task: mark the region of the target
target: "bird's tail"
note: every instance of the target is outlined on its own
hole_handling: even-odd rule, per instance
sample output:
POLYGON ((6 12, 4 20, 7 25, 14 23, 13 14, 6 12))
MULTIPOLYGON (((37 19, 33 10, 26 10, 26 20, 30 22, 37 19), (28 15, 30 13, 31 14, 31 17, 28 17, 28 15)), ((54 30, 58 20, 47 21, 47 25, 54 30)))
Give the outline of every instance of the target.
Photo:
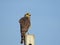
POLYGON ((23 36, 21 36, 21 45, 23 42, 23 36))
POLYGON ((25 34, 23 32, 21 35, 21 44, 23 44, 25 36, 25 34))

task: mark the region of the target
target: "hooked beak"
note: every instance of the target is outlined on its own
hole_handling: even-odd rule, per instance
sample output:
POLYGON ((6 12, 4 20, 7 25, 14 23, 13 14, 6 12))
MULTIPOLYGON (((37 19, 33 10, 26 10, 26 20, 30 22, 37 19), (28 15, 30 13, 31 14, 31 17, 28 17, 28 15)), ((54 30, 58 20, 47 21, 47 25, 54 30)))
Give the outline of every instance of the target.
POLYGON ((31 16, 30 14, 29 16, 31 16))

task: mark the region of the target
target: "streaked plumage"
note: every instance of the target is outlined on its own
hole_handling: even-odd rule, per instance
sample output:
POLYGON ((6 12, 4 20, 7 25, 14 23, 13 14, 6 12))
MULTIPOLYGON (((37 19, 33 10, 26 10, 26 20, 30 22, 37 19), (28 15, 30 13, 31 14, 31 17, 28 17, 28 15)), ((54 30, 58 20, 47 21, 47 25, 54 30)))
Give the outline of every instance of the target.
POLYGON ((31 24, 30 21, 30 14, 28 13, 26 13, 24 17, 23 17, 19 20, 20 26, 21 38, 21 45, 23 43, 25 35, 29 28, 31 24))

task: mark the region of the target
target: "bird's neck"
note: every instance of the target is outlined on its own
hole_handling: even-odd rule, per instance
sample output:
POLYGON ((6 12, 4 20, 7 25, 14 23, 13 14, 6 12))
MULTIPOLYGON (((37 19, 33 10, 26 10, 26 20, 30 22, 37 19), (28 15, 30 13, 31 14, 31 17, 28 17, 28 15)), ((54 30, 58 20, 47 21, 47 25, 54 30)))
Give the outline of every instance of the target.
POLYGON ((29 19, 27 20, 30 20, 30 17, 25 17, 29 19))

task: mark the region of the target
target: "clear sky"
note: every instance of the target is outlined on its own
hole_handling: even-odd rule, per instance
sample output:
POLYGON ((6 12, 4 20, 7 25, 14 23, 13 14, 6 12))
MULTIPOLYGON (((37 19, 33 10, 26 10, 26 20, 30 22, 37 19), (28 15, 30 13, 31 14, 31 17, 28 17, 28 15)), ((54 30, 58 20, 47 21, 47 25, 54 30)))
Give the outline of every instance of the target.
POLYGON ((32 24, 30 30, 29 28, 29 32, 32 34, 35 34, 35 45, 60 45, 60 0, 0 0, 0 45, 21 45, 20 42, 20 30, 18 20, 22 17, 23 17, 26 12, 30 12, 31 14, 31 22, 32 24))

